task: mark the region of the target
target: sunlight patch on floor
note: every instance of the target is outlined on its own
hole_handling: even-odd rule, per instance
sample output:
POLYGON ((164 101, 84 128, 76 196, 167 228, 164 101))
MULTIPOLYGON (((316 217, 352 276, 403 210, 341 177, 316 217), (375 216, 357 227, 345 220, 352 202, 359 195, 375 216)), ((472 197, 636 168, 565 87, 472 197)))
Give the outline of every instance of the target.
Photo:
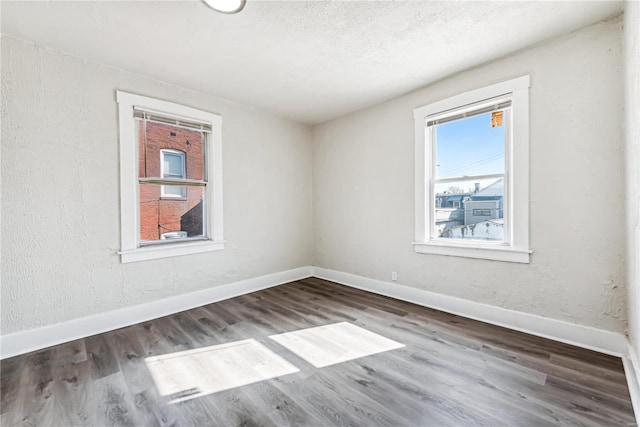
POLYGON ((347 322, 333 324, 327 325, 275 335, 269 337, 318 368, 327 366, 403 347, 404 345, 347 322))
POLYGON ((249 339, 226 344, 212 346, 151 357, 145 359, 146 364, 161 395, 171 398, 170 404, 241 386, 297 372, 297 368, 255 340, 249 339))

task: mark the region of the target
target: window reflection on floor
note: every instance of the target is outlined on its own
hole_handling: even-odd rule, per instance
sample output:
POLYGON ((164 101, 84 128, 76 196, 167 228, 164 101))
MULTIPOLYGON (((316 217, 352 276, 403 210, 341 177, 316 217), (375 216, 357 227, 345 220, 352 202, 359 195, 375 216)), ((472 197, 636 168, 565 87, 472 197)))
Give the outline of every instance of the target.
POLYGON ((161 395, 169 397, 170 403, 174 403, 288 374, 299 372, 297 368, 255 340, 250 339, 226 344, 212 346, 151 357, 145 359, 146 364, 161 395))
POLYGON ((290 332, 271 336, 270 338, 277 342, 318 368, 327 366, 398 348, 404 347, 404 345, 362 328, 346 322, 339 323, 290 332))
MULTIPOLYGON (((160 394, 168 398, 171 404, 293 373, 300 370, 254 339, 240 341, 145 358, 145 361, 160 394)), ((404 345, 347 322, 337 323, 270 336, 270 338, 318 368, 327 366, 403 347, 404 345)))

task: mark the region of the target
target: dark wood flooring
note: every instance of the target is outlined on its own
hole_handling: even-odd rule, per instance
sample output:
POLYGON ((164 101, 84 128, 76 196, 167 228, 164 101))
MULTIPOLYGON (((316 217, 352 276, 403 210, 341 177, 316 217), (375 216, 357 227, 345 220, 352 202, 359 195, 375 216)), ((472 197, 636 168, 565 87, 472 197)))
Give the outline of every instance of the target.
MULTIPOLYGON (((317 279, 310 278, 117 330, 1 361, 1 421, 3 426, 65 426, 79 425, 104 426, 289 426, 454 426, 635 425, 629 393, 620 359, 410 304, 317 279), (249 339, 253 339, 300 371, 209 394, 190 396, 189 384, 182 395, 163 395, 144 358, 160 356, 249 339), (273 335, 344 321, 404 345, 399 348, 319 368, 268 337, 273 335)), ((213 372, 211 368, 198 375, 201 383, 209 376, 229 377, 234 371, 213 372)), ((178 372, 168 380, 185 381, 194 372, 178 372)), ((247 367, 248 376, 265 366, 262 361, 247 367)))

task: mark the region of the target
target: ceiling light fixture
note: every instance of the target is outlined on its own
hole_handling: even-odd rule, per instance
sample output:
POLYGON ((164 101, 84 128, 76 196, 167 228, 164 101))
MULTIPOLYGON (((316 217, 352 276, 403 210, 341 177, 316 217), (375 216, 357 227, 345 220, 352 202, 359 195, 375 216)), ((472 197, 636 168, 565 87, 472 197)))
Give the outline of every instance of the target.
POLYGON ((246 0, 202 0, 204 4, 215 11, 228 14, 232 14, 240 12, 244 7, 246 3, 246 0))

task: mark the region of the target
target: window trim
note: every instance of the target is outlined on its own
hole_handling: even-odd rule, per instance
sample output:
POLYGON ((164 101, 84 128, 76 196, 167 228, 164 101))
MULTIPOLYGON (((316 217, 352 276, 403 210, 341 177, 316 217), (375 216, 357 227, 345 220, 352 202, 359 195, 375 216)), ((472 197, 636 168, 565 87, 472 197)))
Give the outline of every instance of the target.
POLYGON ((224 249, 223 227, 222 160, 222 116, 178 104, 120 91, 116 91, 119 117, 121 222, 121 262, 126 263, 220 250, 224 249), (195 241, 183 240, 179 242, 159 245, 140 246, 139 231, 140 222, 138 200, 138 162, 139 150, 135 129, 134 108, 160 113, 177 119, 211 125, 212 129, 206 140, 206 164, 208 180, 205 196, 208 203, 206 207, 207 223, 207 238, 195 241))
MULTIPOLYGON (((165 157, 166 154, 180 156, 182 164, 182 177, 174 179, 184 180, 187 178, 186 165, 186 153, 183 151, 175 149, 160 149, 160 177, 163 179, 168 179, 165 175, 164 169, 165 157)), ((187 189, 183 186, 184 194, 179 195, 167 193, 165 191, 165 185, 161 185, 161 197, 168 199, 185 199, 187 195, 187 189)))
POLYGON ((530 77, 526 75, 521 77, 466 92, 416 108, 414 112, 415 138, 415 235, 414 248, 417 253, 445 255, 523 263, 529 263, 531 251, 529 247, 529 97, 530 77), (509 165, 505 174, 505 198, 508 206, 503 206, 505 213, 505 222, 511 224, 509 235, 505 237, 505 241, 498 244, 472 240, 462 241, 435 239, 433 235, 431 204, 432 193, 431 184, 432 153, 427 133, 429 129, 427 122, 429 116, 440 115, 448 111, 458 109, 510 94, 512 104, 511 133, 505 153, 509 165))

